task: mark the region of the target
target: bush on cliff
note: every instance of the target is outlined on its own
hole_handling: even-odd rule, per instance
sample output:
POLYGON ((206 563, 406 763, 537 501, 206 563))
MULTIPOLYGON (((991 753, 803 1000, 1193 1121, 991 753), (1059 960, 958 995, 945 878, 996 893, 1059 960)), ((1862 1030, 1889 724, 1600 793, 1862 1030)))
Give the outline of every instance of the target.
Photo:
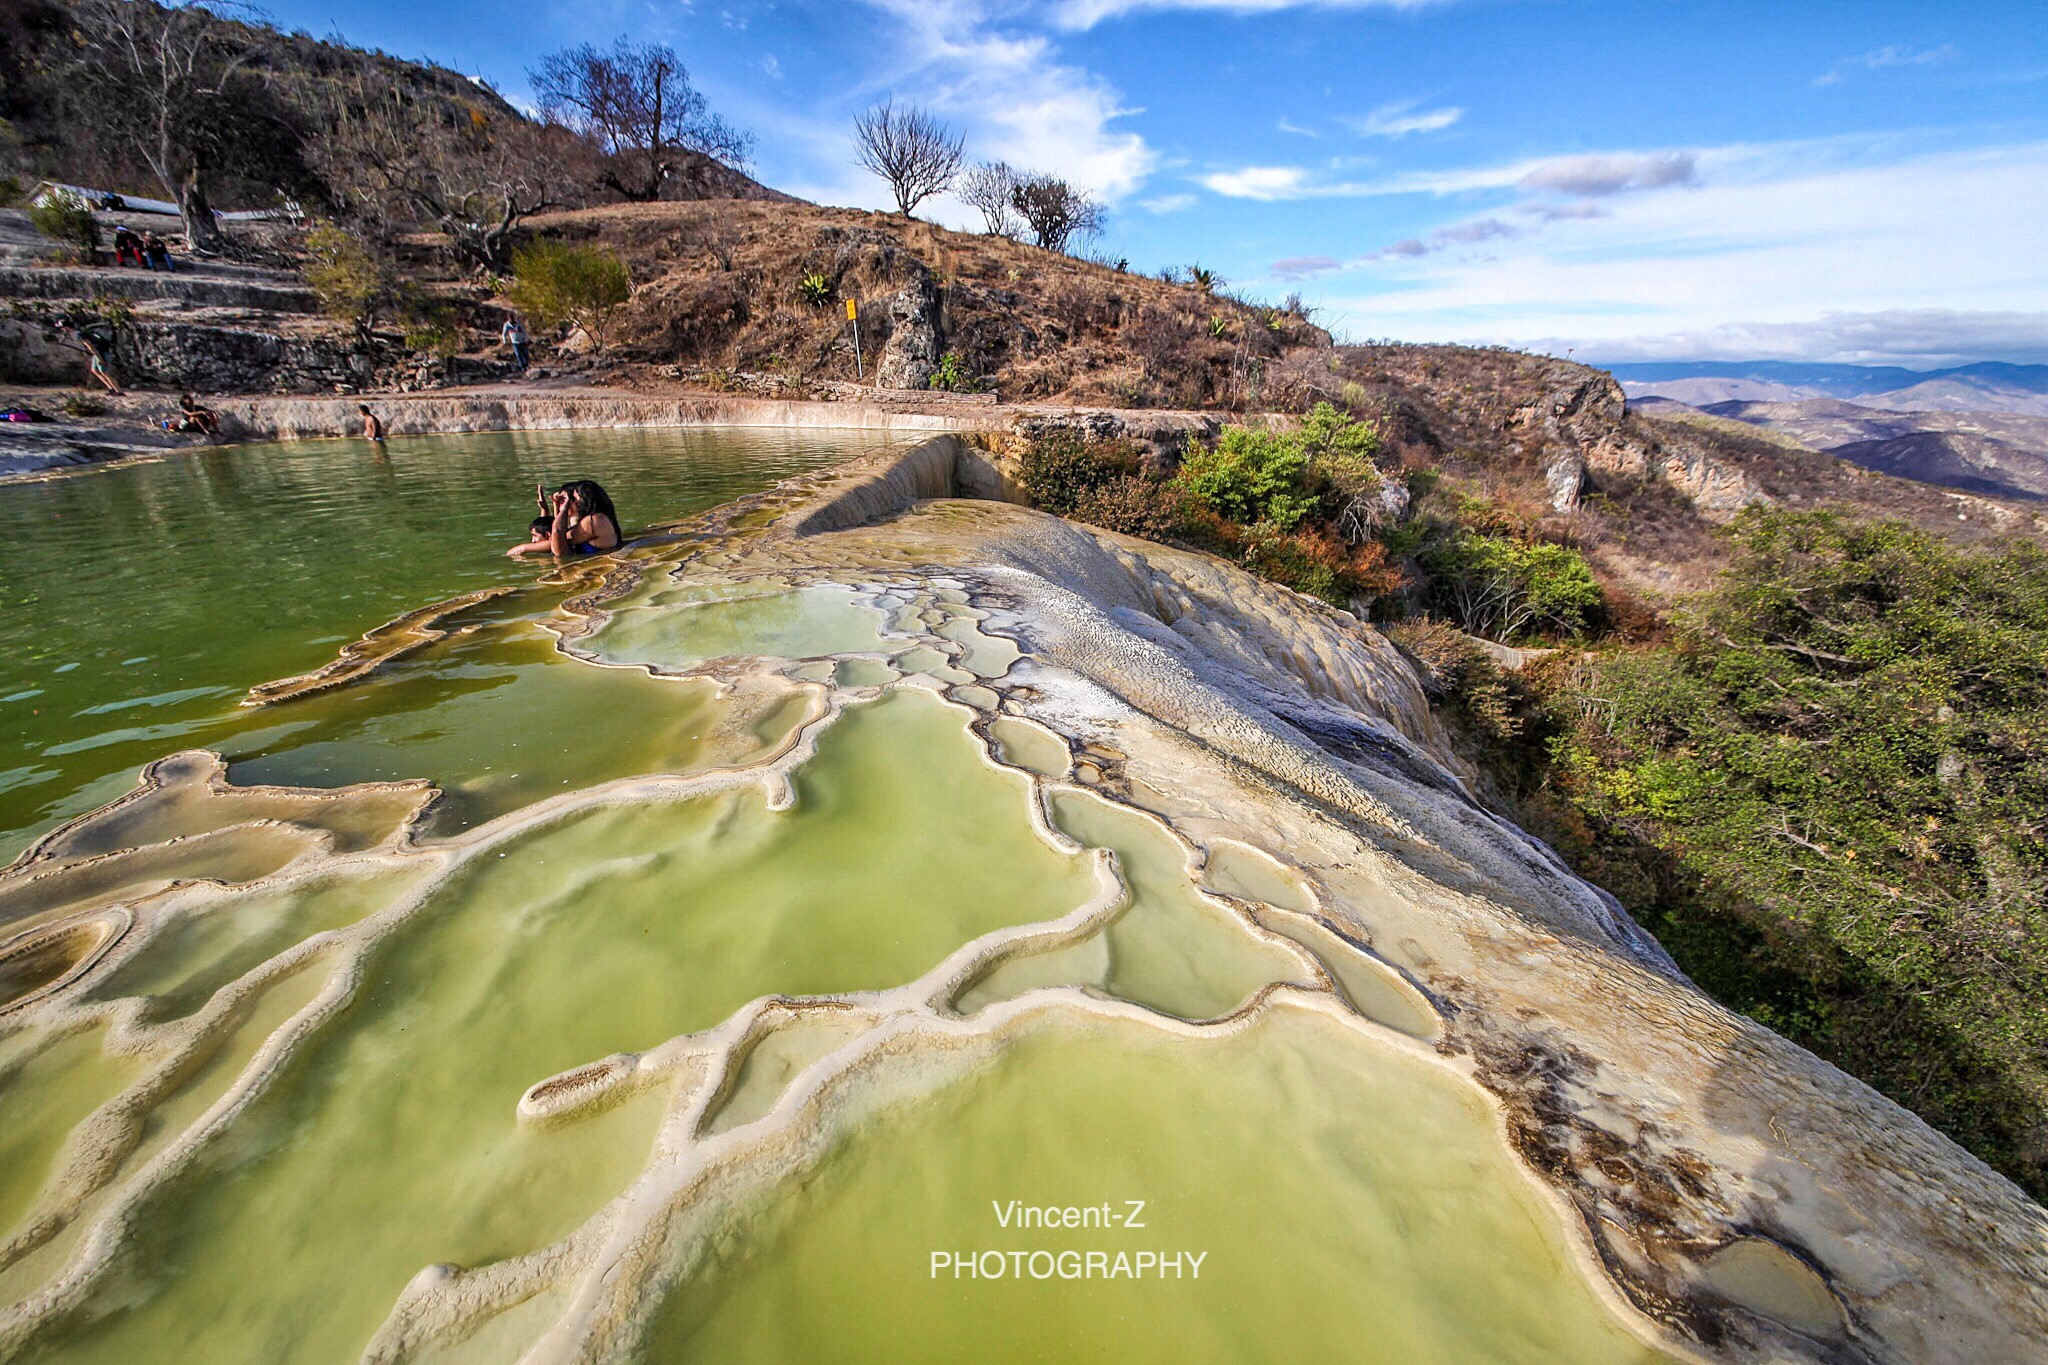
POLYGON ((567 325, 583 332, 595 350, 602 352, 621 309, 631 299, 632 287, 626 265, 617 256, 597 248, 573 246, 543 238, 513 253, 514 276, 504 291, 515 308, 542 329, 551 330, 567 325))
POLYGON ((30 222, 37 231, 55 241, 79 258, 81 263, 90 264, 100 241, 97 223, 83 198, 67 190, 56 190, 28 209, 30 222))
POLYGON ((2040 1196, 2048 1192, 2048 554, 2022 540, 1985 552, 1960 550, 1897 523, 1854 523, 1831 514, 1751 510, 1732 530, 1732 560, 1719 585, 1680 613, 1671 646, 1547 660, 1509 683, 1541 716, 1518 743, 1487 746, 1483 756, 1513 794, 1524 823, 1558 847, 1579 872, 1613 891, 1704 988, 1885 1091, 2040 1196))

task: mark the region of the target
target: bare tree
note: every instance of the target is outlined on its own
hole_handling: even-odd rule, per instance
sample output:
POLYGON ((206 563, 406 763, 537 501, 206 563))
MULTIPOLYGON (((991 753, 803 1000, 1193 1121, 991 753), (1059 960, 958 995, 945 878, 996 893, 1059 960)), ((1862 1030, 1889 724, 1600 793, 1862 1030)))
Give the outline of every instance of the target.
POLYGON ((912 105, 898 111, 891 100, 866 112, 856 120, 855 133, 859 164, 889 182, 900 212, 907 218, 922 201, 952 186, 964 159, 964 140, 932 115, 912 105))
POLYGON ((670 47, 654 43, 635 45, 622 35, 608 52, 587 44, 553 53, 529 72, 543 115, 595 140, 612 162, 600 182, 633 202, 657 200, 665 182, 675 171, 679 152, 695 153, 740 168, 750 161, 754 139, 710 111, 706 97, 692 85, 687 71, 670 47))
POLYGON ((230 27, 217 21, 216 14, 251 13, 246 6, 219 0, 209 10, 193 5, 159 5, 149 0, 81 0, 71 8, 80 42, 76 66, 79 112, 108 139, 129 145, 178 206, 188 242, 197 250, 218 250, 222 240, 207 193, 208 179, 242 131, 235 117, 237 87, 250 53, 229 43, 230 27))
POLYGON ((1031 229, 1037 246, 1054 251, 1065 251, 1071 242, 1095 237, 1103 231, 1107 212, 1102 205, 1061 178, 1042 173, 1019 177, 1012 190, 1012 207, 1031 229))
POLYGON ((982 213, 987 233, 1008 237, 1015 236, 1017 222, 1013 215, 1013 196, 1020 177, 1005 161, 980 162, 966 173, 960 183, 959 196, 966 204, 982 213))
POLYGON ((526 216, 575 203, 577 185, 589 183, 591 144, 560 125, 541 125, 420 94, 388 81, 366 68, 349 92, 337 100, 330 122, 333 132, 318 149, 320 170, 349 204, 357 220, 391 231, 396 225, 419 222, 442 232, 458 261, 501 272, 509 267, 510 235, 526 216))

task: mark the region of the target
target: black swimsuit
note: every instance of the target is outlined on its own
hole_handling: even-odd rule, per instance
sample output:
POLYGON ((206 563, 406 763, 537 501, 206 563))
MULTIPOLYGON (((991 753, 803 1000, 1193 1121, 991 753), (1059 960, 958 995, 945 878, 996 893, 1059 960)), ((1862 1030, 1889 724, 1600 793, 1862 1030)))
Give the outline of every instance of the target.
POLYGON ((600 548, 589 542, 582 543, 573 547, 577 554, 591 554, 610 553, 623 546, 624 537, 616 521, 608 517, 606 519, 613 527, 615 538, 618 543, 608 548, 600 548))

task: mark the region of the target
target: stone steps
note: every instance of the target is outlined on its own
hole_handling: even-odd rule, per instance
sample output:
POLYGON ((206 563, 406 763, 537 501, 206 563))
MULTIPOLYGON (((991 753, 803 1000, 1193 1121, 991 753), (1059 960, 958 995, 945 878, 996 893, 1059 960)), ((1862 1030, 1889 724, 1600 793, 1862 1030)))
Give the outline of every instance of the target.
POLYGON ((45 300, 62 300, 113 297, 134 301, 162 301, 194 307, 225 307, 294 315, 317 314, 319 305, 312 291, 282 272, 266 272, 268 279, 218 275, 209 266, 170 275, 130 268, 0 265, 0 297, 45 300))

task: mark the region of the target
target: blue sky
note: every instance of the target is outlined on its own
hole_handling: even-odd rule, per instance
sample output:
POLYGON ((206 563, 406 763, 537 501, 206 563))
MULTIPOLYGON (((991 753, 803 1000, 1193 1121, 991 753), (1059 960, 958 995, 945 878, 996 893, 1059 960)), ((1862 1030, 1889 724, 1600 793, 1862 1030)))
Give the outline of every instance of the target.
MULTIPOLYGON (((276 21, 456 66, 522 99, 529 65, 554 47, 627 35, 671 43, 719 109, 757 135, 760 179, 818 202, 884 207, 885 189, 854 166, 847 131, 857 111, 888 94, 934 108, 966 133, 970 153, 1060 172, 1093 188, 1114 208, 1100 250, 1146 269, 1202 262, 1255 296, 1300 292, 1343 336, 1512 343, 1598 360, 1761 357, 1932 365, 1990 358, 2048 362, 2048 33, 2039 0, 1714 3, 1710 0, 1090 0, 556 0, 520 5, 497 0, 285 0, 270 7, 276 21)), ((928 215, 960 227, 972 220, 958 205, 938 201, 928 215)))

